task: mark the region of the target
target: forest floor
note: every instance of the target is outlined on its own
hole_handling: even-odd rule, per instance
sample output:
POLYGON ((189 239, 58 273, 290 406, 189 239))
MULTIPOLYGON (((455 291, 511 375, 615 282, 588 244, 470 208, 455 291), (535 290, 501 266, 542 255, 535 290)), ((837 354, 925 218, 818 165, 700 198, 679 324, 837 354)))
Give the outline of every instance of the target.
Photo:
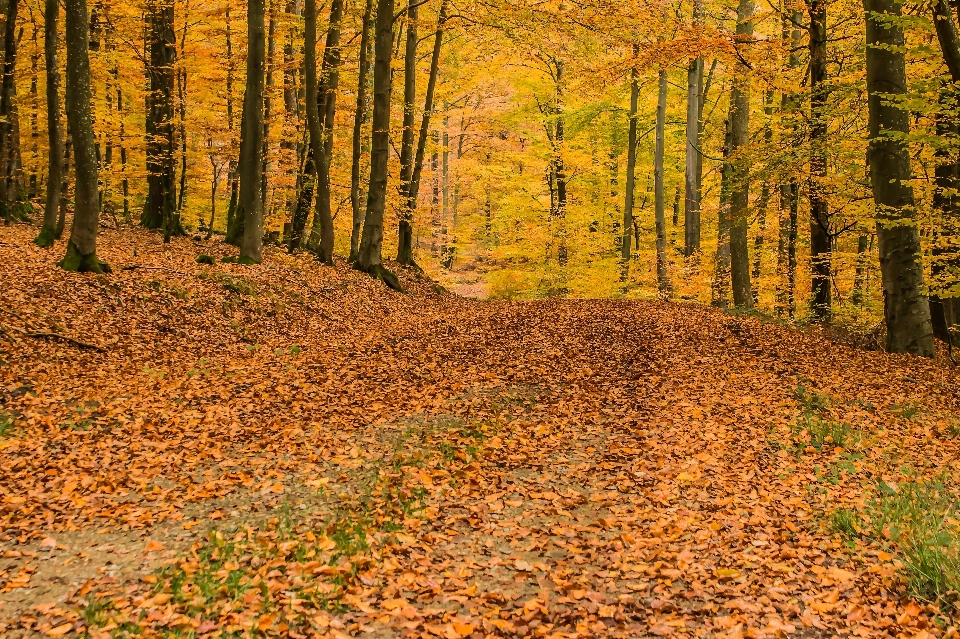
POLYGON ((719 637, 954 636, 952 603, 960 582, 952 469, 960 451, 960 374, 948 364, 847 348, 810 331, 694 305, 613 300, 476 301, 458 297, 411 273, 401 273, 408 294, 399 294, 339 263, 335 269, 269 248, 260 267, 196 264, 197 254, 231 255, 230 246, 181 238, 165 246, 154 233, 104 230, 100 255, 115 271, 106 277, 65 273, 53 266, 64 248, 44 252, 29 243, 36 229, 22 225, 0 231, 0 607, 0 636, 150 636, 575 637, 714 636, 719 637), (95 348, 39 333, 66 335, 95 348))

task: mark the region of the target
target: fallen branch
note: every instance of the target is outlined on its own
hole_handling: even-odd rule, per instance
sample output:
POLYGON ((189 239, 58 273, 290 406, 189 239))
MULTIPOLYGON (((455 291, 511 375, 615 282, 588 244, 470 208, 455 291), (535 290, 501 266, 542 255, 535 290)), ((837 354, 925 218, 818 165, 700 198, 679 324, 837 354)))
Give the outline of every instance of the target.
POLYGON ((130 271, 139 269, 146 270, 164 270, 186 276, 188 276, 191 274, 177 270, 168 267, 160 266, 147 266, 134 264, 132 265, 128 265, 121 268, 122 271, 130 271))
POLYGON ((82 341, 60 333, 43 331, 31 332, 15 326, 5 325, 0 325, 1 328, 18 332, 27 337, 43 339, 60 339, 74 344, 82 348, 92 349, 101 352, 106 352, 107 349, 99 345, 82 341))

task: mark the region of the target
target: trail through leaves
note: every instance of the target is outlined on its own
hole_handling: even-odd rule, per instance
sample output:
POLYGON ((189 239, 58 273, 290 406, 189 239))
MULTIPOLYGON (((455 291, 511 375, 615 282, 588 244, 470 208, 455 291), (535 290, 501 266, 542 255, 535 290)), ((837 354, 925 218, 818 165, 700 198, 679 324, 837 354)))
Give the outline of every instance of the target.
POLYGON ((0 284, 0 388, 5 429, 0 437, 0 630, 11 636, 369 636, 373 637, 598 636, 955 636, 948 609, 908 596, 894 545, 836 535, 825 523, 832 509, 863 507, 865 489, 876 482, 942 476, 956 459, 957 374, 934 363, 849 349, 787 327, 691 305, 589 300, 487 303, 458 298, 411 274, 403 274, 406 296, 342 266, 332 269, 272 250, 261 267, 195 264, 196 253, 228 254, 218 242, 177 241, 167 246, 148 233, 107 231, 103 258, 115 266, 115 275, 92 277, 60 272, 49 254, 29 245, 29 228, 14 227, 0 249, 8 274, 0 284), (804 411, 800 386, 830 398, 830 433, 804 411), (64 339, 28 337, 23 333, 55 333, 100 346, 101 352, 64 339))

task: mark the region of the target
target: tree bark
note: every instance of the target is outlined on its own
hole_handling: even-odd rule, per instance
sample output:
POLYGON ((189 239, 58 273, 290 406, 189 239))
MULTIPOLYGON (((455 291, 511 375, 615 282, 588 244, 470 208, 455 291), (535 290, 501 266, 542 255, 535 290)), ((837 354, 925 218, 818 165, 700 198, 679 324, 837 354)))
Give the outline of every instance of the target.
MULTIPOLYGON (((621 280, 625 282, 629 274, 629 266, 631 254, 631 237, 633 222, 633 213, 635 193, 635 178, 637 139, 637 118, 639 95, 639 69, 634 65, 631 69, 631 83, 630 106, 628 132, 628 140, 625 188, 625 197, 621 243, 621 280)), ((639 55, 639 45, 635 44, 633 48, 634 57, 639 55)))
MULTIPOLYGON (((746 148, 749 143, 749 105, 750 82, 745 65, 738 65, 731 92, 730 107, 731 146, 730 151, 732 166, 730 193, 730 269, 734 304, 738 307, 753 308, 750 274, 750 263, 748 249, 748 234, 750 159, 746 155, 746 148)), ((753 37, 753 0, 740 0, 738 8, 737 40, 745 47, 753 37)))
POLYGON ((393 288, 401 290, 399 280, 388 270, 382 266, 382 252, 383 224, 386 198, 390 124, 391 78, 391 67, 393 40, 393 22, 394 0, 377 0, 377 9, 374 66, 374 99, 372 117, 372 132, 370 172, 366 211, 362 233, 358 260, 355 267, 383 281, 393 288))
POLYGON ((15 78, 15 69, 18 41, 16 30, 19 5, 19 0, 6 0, 3 41, 2 80, 0 84, 0 207, 5 224, 22 217, 16 209, 21 196, 18 175, 19 162, 17 158, 19 147, 15 98, 16 93, 15 78))
MULTIPOLYGON (((732 133, 731 118, 725 120, 725 132, 723 148, 723 158, 719 199, 717 236, 718 240, 715 261, 715 272, 712 290, 712 305, 726 308, 729 304, 729 298, 731 263, 731 256, 730 235, 732 222, 731 213, 731 196, 734 168, 731 162, 732 133)), ((731 106, 733 101, 731 96, 731 106)))
POLYGON ((322 66, 323 79, 317 80, 314 61, 312 73, 309 63, 306 70, 307 111, 311 145, 317 172, 316 187, 317 195, 310 241, 310 246, 321 262, 333 265, 334 231, 331 204, 330 166, 332 159, 336 93, 339 75, 340 51, 339 43, 343 9, 343 0, 333 0, 331 4, 330 21, 325 44, 322 66))
POLYGON ((403 127, 401 136, 400 173, 402 206, 398 229, 398 245, 397 262, 403 265, 409 265, 414 263, 413 255, 412 236, 413 212, 408 205, 412 184, 414 153, 414 113, 416 94, 416 73, 418 34, 418 2, 409 2, 407 9, 406 42, 404 61, 403 127))
POLYGON ((665 123, 668 83, 668 75, 666 69, 660 69, 658 79, 658 97, 656 121, 656 134, 654 168, 655 184, 656 265, 659 296, 665 299, 671 295, 671 286, 668 273, 666 246, 665 198, 664 191, 664 167, 665 123))
POLYGON ((884 313, 887 332, 887 351, 932 357, 935 353, 929 304, 925 293, 919 234, 915 221, 914 195, 910 184, 911 174, 909 151, 901 136, 909 133, 909 114, 899 103, 889 100, 907 94, 903 30, 899 20, 902 6, 895 0, 863 0, 866 17, 866 54, 869 125, 869 143, 867 157, 876 209, 881 271, 884 295, 884 313))
POLYGON ((67 81, 66 110, 75 151, 75 199, 74 216, 65 257, 58 263, 64 270, 101 273, 109 271, 109 267, 96 257, 96 243, 99 221, 98 171, 91 108, 90 70, 88 52, 88 16, 85 0, 67 0, 65 4, 66 42, 67 58, 66 71, 67 81))
POLYGON ((243 104, 242 130, 240 147, 238 208, 237 215, 243 219, 244 228, 240 249, 240 262, 245 263, 260 263, 261 259, 263 227, 263 204, 261 194, 261 177, 263 169, 265 41, 265 0, 248 0, 247 18, 248 44, 245 90, 243 104))
POLYGON ((60 112, 60 79, 58 45, 59 0, 45 0, 45 44, 46 90, 48 133, 48 174, 44 216, 42 228, 35 242, 40 247, 52 247, 57 235, 57 226, 60 194, 63 180, 63 165, 64 159, 62 130, 60 112))
MULTIPOLYGON (((702 102, 700 92, 703 79, 704 61, 701 56, 691 60, 688 70, 686 128, 684 223, 684 255, 688 257, 699 251, 701 237, 699 171, 700 165, 700 138, 702 102)), ((696 30, 702 26, 704 9, 703 0, 695 0, 693 6, 693 25, 696 30)))
POLYGON ((438 76, 444 24, 446 20, 447 5, 446 0, 442 0, 434 42, 422 117, 408 190, 406 197, 406 209, 410 225, 407 229, 408 235, 401 234, 401 239, 406 238, 410 250, 398 251, 398 263, 416 267, 412 252, 412 224, 417 206, 418 194, 430 121, 434 106, 434 96, 438 76), (401 260, 401 254, 406 258, 401 260))
POLYGON ((367 85, 370 65, 368 56, 369 42, 369 33, 372 26, 373 0, 365 0, 365 7, 362 20, 359 57, 358 87, 352 139, 351 185, 350 195, 352 212, 352 219, 349 262, 354 263, 359 257, 360 236, 363 220, 363 212, 360 199, 361 185, 360 181, 361 163, 363 153, 362 132, 367 112, 367 85))
POLYGON ((174 6, 172 0, 152 0, 148 6, 147 15, 149 39, 149 63, 146 69, 150 84, 147 96, 146 137, 147 198, 140 222, 146 228, 163 230, 164 242, 169 242, 171 235, 184 233, 176 211, 176 179, 174 127, 174 96, 176 49, 176 37, 174 29, 174 6))
POLYGON ((827 176, 826 145, 830 143, 828 138, 826 105, 829 89, 826 85, 827 61, 827 29, 826 0, 808 0, 808 12, 810 23, 809 37, 811 114, 809 127, 810 159, 810 173, 808 189, 810 204, 811 288, 811 312, 814 320, 820 322, 829 321, 832 299, 831 274, 831 238, 829 232, 830 221, 828 203, 822 189, 827 176))

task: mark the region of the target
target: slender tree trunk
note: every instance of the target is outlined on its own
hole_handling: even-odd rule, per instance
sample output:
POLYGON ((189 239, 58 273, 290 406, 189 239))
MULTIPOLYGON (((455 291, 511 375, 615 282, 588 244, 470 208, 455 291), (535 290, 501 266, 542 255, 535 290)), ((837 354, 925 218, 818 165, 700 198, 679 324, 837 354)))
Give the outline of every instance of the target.
POLYGON ((397 262, 403 265, 413 264, 412 228, 414 211, 408 206, 412 183, 414 155, 414 121, 415 115, 417 46, 418 42, 418 2, 410 2, 407 7, 406 42, 404 61, 404 77, 403 126, 401 138, 400 165, 401 196, 404 207, 401 211, 398 230, 398 247, 397 262))
MULTIPOLYGON (((795 313, 796 246, 799 187, 795 177, 791 176, 781 183, 779 190, 778 233, 778 271, 776 301, 778 313, 793 318, 795 313)), ((785 11, 782 20, 782 39, 790 44, 790 51, 786 65, 788 74, 799 66, 799 54, 801 34, 799 27, 801 16, 799 10, 794 10, 788 15, 785 11)), ((787 143, 797 143, 796 113, 798 108, 798 99, 796 93, 784 92, 781 98, 781 120, 786 121, 787 143)))
POLYGON ((88 16, 85 0, 66 0, 65 9, 67 63, 66 68, 67 82, 66 109, 71 133, 75 147, 76 182, 74 216, 65 257, 58 263, 64 270, 101 273, 109 271, 109 267, 96 258, 96 241, 99 223, 98 171, 91 108, 90 68, 88 54, 88 16))
MULTIPOLYGON (((731 278, 734 304, 738 307, 753 308, 750 275, 750 264, 748 247, 750 159, 746 155, 746 148, 749 142, 749 79, 746 68, 741 64, 737 69, 731 92, 730 113, 732 170, 730 196, 730 240, 731 278)), ((745 46, 753 38, 753 0, 740 0, 738 10, 737 38, 745 46)))
MULTIPOLYGON (((557 256, 558 264, 561 268, 561 278, 565 280, 565 274, 564 269, 568 262, 568 250, 566 240, 566 223, 568 178, 564 158, 565 134, 565 119, 563 114, 564 104, 564 60, 556 60, 556 103, 554 109, 556 120, 554 138, 554 159, 557 190, 557 199, 556 216, 558 223, 558 228, 556 233, 557 243, 557 256)), ((565 294, 566 285, 564 280, 561 286, 565 294)))
POLYGON ((391 73, 394 0, 377 0, 377 9, 374 66, 374 96, 372 118, 372 133, 370 171, 366 213, 362 233, 359 257, 355 267, 383 280, 392 288, 401 289, 399 280, 388 270, 382 266, 382 250, 383 226, 387 185, 387 169, 389 152, 391 73))
POLYGON ((919 234, 915 221, 914 197, 910 183, 911 173, 909 150, 901 135, 909 133, 909 113, 894 98, 906 95, 907 91, 903 30, 900 22, 901 6, 896 0, 863 0, 866 17, 866 51, 869 122, 869 144, 867 157, 876 209, 888 351, 932 357, 935 353, 929 304, 925 293, 919 234))
MULTIPOLYGON (((181 220, 185 202, 187 183, 186 179, 187 167, 187 137, 186 114, 187 77, 186 68, 182 67, 177 69, 179 114, 180 160, 180 170, 179 193, 177 205, 177 217, 181 220)), ((180 49, 180 60, 185 59, 185 47, 189 17, 189 0, 186 1, 184 11, 184 22, 181 36, 180 49)))
POLYGON ((868 235, 862 231, 858 236, 854 284, 853 292, 851 298, 852 303, 856 305, 861 305, 864 301, 866 293, 865 280, 869 257, 868 248, 868 235))
POLYGON ((6 4, 3 41, 2 82, 0 86, 0 170, 0 203, 5 224, 22 217, 16 209, 16 205, 20 197, 18 175, 19 164, 18 160, 19 146, 15 96, 16 92, 15 73, 18 39, 16 32, 18 12, 20 0, 6 0, 6 4))
POLYGON ((60 112, 60 79, 58 45, 59 0, 45 0, 45 44, 46 90, 48 133, 48 174, 43 225, 39 234, 35 241, 39 247, 52 247, 57 234, 57 224, 63 176, 62 172, 64 159, 62 130, 60 112))
POLYGON ((369 33, 372 26, 373 0, 365 0, 365 7, 362 20, 359 57, 358 87, 352 141, 351 187, 350 194, 352 213, 352 220, 349 263, 355 263, 359 257, 360 236, 363 220, 363 209, 361 205, 361 185, 360 176, 363 151, 362 136, 363 125, 366 120, 367 108, 367 85, 370 65, 368 56, 369 42, 369 33))
POLYGON ((310 139, 317 171, 316 189, 317 195, 310 244, 311 249, 315 251, 320 262, 333 265, 334 231, 331 204, 330 164, 332 160, 336 94, 339 76, 338 71, 340 60, 340 37, 343 7, 343 0, 334 0, 331 4, 330 22, 325 44, 322 68, 324 76, 319 83, 314 70, 313 77, 313 87, 311 87, 311 70, 307 68, 307 102, 308 122, 311 133, 310 139), (311 92, 314 92, 314 105, 316 112, 311 124, 311 92))
MULTIPOLYGON (((631 89, 626 173, 625 184, 625 197, 621 245, 621 280, 625 282, 629 274, 629 267, 631 252, 631 235, 633 223, 633 214, 635 191, 635 178, 637 137, 637 116, 639 96, 639 70, 635 65, 631 70, 631 89)), ((639 45, 634 45, 633 52, 635 57, 639 55, 639 45)))
POLYGON ((671 293, 671 285, 668 274, 666 246, 665 202, 664 187, 664 167, 665 125, 668 83, 668 75, 666 69, 660 69, 659 74, 658 100, 656 123, 655 161, 654 159, 655 187, 656 262, 658 287, 659 295, 663 298, 668 298, 671 293))
MULTIPOLYGON (((684 255, 688 257, 699 251, 701 234, 699 181, 698 174, 701 161, 699 149, 700 141, 702 102, 700 92, 703 81, 704 61, 701 56, 690 61, 688 69, 686 128, 684 223, 684 255)), ((693 25, 696 30, 702 26, 704 9, 703 0, 695 0, 693 7, 693 25)))
POLYGON ((274 115, 272 94, 275 83, 274 77, 276 42, 277 12, 276 8, 277 0, 273 0, 270 4, 267 32, 266 59, 266 80, 264 100, 264 130, 262 147, 263 163, 260 192, 264 215, 268 215, 272 208, 268 177, 272 169, 270 149, 270 131, 274 115))
MULTIPOLYGON (((731 196, 734 168, 731 162, 732 132, 731 120, 729 116, 725 122, 725 130, 718 215, 718 240, 715 261, 715 273, 712 291, 712 303, 716 306, 725 307, 729 306, 729 299, 731 264, 731 249, 730 242, 731 224, 731 196)), ((731 99, 731 105, 735 102, 731 99)))
POLYGON ((244 263, 260 263, 261 259, 263 228, 263 204, 260 191, 263 165, 264 113, 265 31, 265 0, 248 0, 247 18, 248 26, 248 45, 245 90, 243 104, 242 131, 240 148, 238 210, 237 215, 243 218, 244 227, 240 250, 240 261, 244 263))
POLYGON ((826 145, 831 144, 828 138, 826 105, 829 89, 826 85, 827 59, 827 31, 826 0, 808 0, 808 11, 810 23, 809 40, 811 113, 809 129, 810 141, 810 177, 808 189, 810 204, 811 288, 811 312, 815 321, 825 322, 829 320, 832 303, 831 270, 831 238, 829 232, 830 215, 826 198, 823 192, 823 183, 827 177, 826 145))
MULTIPOLYGON (((762 183, 759 203, 758 228, 754 243, 754 253, 753 268, 751 276, 753 301, 755 306, 759 300, 759 281, 761 273, 763 250, 767 220, 768 206, 771 194, 770 178, 765 176, 762 183)), ((774 93, 771 89, 765 93, 764 106, 765 121, 764 126, 764 140, 766 148, 771 148, 773 136, 771 121, 774 111, 773 103, 774 93)))
POLYGON ((412 223, 417 206, 418 194, 431 115, 434 107, 434 96, 439 70, 439 65, 443 34, 443 27, 446 20, 447 2, 443 0, 441 6, 436 30, 423 112, 406 200, 406 210, 410 224, 407 228, 407 235, 400 233, 401 240, 406 237, 407 246, 405 250, 398 249, 398 263, 416 267, 413 255, 411 243, 412 223))

